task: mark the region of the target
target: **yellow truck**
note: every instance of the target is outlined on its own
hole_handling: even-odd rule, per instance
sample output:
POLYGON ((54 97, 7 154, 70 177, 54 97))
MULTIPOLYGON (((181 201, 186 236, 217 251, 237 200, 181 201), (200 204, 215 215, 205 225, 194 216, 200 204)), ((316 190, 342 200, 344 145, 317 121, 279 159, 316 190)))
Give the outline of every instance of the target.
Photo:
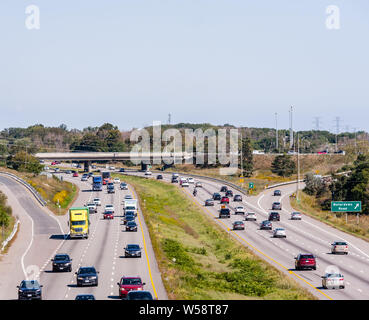
POLYGON ((89 208, 85 207, 77 207, 73 208, 69 208, 69 219, 68 223, 70 230, 70 237, 73 238, 86 238, 87 240, 89 233, 89 227, 90 223, 89 218, 89 208))

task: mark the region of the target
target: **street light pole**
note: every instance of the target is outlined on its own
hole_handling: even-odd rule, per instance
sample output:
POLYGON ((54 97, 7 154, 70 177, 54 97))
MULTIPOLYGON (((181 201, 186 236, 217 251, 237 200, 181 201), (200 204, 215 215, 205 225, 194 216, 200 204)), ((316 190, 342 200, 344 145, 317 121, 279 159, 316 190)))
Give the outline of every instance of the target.
POLYGON ((297 183, 296 198, 297 204, 299 201, 299 196, 298 198, 299 192, 299 179, 300 181, 299 174, 300 170, 299 153, 299 133, 297 133, 297 183))

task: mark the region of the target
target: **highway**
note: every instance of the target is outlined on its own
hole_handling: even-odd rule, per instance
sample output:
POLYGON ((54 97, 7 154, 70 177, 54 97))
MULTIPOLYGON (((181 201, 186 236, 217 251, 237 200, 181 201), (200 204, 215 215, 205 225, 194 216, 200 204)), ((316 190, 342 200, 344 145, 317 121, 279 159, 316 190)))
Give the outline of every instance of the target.
MULTIPOLYGON (((347 234, 303 214, 302 221, 289 220, 292 209, 289 203, 289 195, 296 191, 296 185, 291 185, 278 188, 282 191, 282 197, 273 196, 273 189, 266 190, 257 196, 243 196, 243 203, 230 201, 231 219, 218 219, 219 201, 215 201, 215 207, 204 207, 204 201, 212 197, 213 192, 220 192, 221 184, 205 179, 196 178, 195 181, 202 181, 203 188, 197 188, 198 192, 195 198, 192 193, 195 186, 190 184, 189 188, 183 188, 178 185, 191 199, 201 207, 204 213, 208 215, 242 244, 248 247, 259 256, 280 270, 306 288, 319 299, 326 300, 350 300, 369 299, 369 243, 353 236, 347 234), (267 220, 273 201, 282 201, 281 222, 273 222, 273 228, 280 227, 286 230, 287 238, 273 238, 272 231, 264 230, 259 230, 260 221, 267 220), (337 266, 345 278, 345 289, 323 289, 321 285, 321 278, 327 267, 332 265, 337 266), (294 257, 300 253, 313 253, 317 258, 317 270, 308 270, 298 271, 294 269, 294 257), (254 212, 257 216, 257 221, 245 221, 245 231, 232 231, 232 222, 245 219, 242 215, 233 215, 234 208, 240 205, 244 206, 247 212, 254 212), (330 243, 341 240, 349 242, 349 255, 335 255, 330 253, 330 243)), ((172 174, 162 173, 165 182, 170 182, 172 174)), ((235 195, 240 193, 236 190, 228 187, 235 195)), ((142 176, 144 173, 128 173, 142 176)), ((153 174, 151 178, 155 179, 157 174, 153 174)))
POLYGON ((146 284, 144 289, 149 291, 160 300, 167 299, 167 295, 162 282, 145 222, 140 209, 136 220, 138 227, 138 232, 126 232, 121 218, 123 213, 122 202, 125 195, 130 194, 136 198, 133 188, 122 192, 116 184, 116 194, 107 194, 106 187, 100 192, 93 192, 91 181, 82 182, 79 177, 73 178, 69 175, 63 174, 64 180, 73 182, 79 187, 80 193, 73 206, 83 206, 96 197, 101 199, 102 205, 98 207, 98 212, 90 215, 90 235, 88 239, 71 239, 67 237, 68 231, 68 214, 57 218, 47 215, 48 210, 38 205, 32 195, 16 182, 9 178, 0 177, 0 182, 12 200, 11 205, 16 205, 24 211, 18 238, 10 248, 7 260, 16 261, 16 268, 6 268, 6 263, 0 262, 0 269, 8 272, 6 277, 1 277, 0 288, 7 288, 2 291, 1 299, 17 299, 17 285, 26 277, 22 270, 19 255, 24 255, 24 265, 32 270, 39 270, 30 275, 30 279, 39 276, 39 281, 43 286, 43 299, 52 300, 73 300, 77 294, 93 294, 96 299, 119 299, 117 283, 122 276, 140 276, 146 284), (75 273, 80 266, 94 266, 99 273, 99 283, 97 287, 77 287, 75 273), (55 253, 67 253, 72 259, 72 272, 52 272, 51 259, 55 253), (128 243, 139 244, 142 249, 142 258, 124 258, 124 248, 128 243), (115 218, 111 220, 104 220, 102 214, 106 204, 113 204, 115 208, 115 218), (34 231, 31 238, 22 232, 25 227, 34 231), (33 219, 33 228, 29 227, 30 222, 29 217, 33 219))

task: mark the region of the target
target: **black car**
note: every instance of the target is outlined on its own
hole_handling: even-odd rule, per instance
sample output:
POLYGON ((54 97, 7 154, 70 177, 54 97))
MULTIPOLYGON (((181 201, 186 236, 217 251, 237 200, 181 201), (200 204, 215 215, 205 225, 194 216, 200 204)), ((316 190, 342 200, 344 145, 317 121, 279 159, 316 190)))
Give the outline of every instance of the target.
POLYGON ((95 295, 89 294, 79 294, 81 295, 77 295, 75 298, 75 300, 96 300, 94 296, 95 295))
POLYGON ((230 209, 226 208, 222 208, 219 212, 219 218, 230 218, 230 209))
POLYGON ((125 169, 124 168, 120 168, 119 171, 120 172, 125 172, 125 169))
POLYGON ((221 200, 221 195, 218 193, 214 193, 213 196, 213 200, 221 200))
POLYGON ((37 280, 23 280, 17 288, 18 288, 18 300, 28 300, 35 299, 42 300, 42 288, 43 286, 39 284, 37 280))
POLYGON ((78 271, 79 272, 74 273, 76 274, 77 282, 77 286, 90 285, 98 286, 98 273, 94 267, 80 267, 78 271))
POLYGON ((266 221, 262 221, 260 225, 260 229, 263 230, 272 230, 272 223, 268 220, 264 220, 266 221))
POLYGON ((127 224, 127 222, 131 221, 135 221, 135 216, 134 211, 129 211, 125 212, 125 214, 123 218, 123 223, 126 224, 127 224))
POLYGON ((107 188, 108 193, 115 193, 115 190, 114 185, 108 185, 107 188))
POLYGON ((126 231, 133 231, 137 232, 137 225, 135 221, 134 220, 132 221, 127 221, 126 226, 126 231))
POLYGON ((151 293, 149 291, 137 290, 132 290, 128 292, 127 296, 127 300, 154 300, 151 293))
POLYGON ((220 190, 220 192, 226 192, 228 190, 227 186, 222 186, 220 190))
POLYGON ((280 214, 277 212, 271 212, 269 215, 268 220, 271 221, 280 221, 280 214))
POLYGON ((171 182, 174 183, 178 183, 178 178, 172 178, 171 182))
POLYGON ((164 177, 160 174, 158 175, 157 175, 156 179, 158 180, 162 180, 163 178, 164 177))
POLYGON ((275 190, 273 194, 275 196, 281 196, 281 191, 279 190, 275 190))
POLYGON ((242 196, 238 194, 234 196, 233 201, 234 201, 237 202, 235 201, 242 202, 242 196))
POLYGON ((233 191, 232 190, 228 190, 225 192, 225 196, 229 197, 233 197, 233 191))
POLYGON ((128 244, 125 248, 125 257, 140 257, 141 259, 141 249, 139 245, 137 244, 128 244))
POLYGON ((71 260, 68 254, 56 254, 52 260, 52 270, 53 272, 58 271, 66 271, 71 272, 72 270, 72 258, 71 260))

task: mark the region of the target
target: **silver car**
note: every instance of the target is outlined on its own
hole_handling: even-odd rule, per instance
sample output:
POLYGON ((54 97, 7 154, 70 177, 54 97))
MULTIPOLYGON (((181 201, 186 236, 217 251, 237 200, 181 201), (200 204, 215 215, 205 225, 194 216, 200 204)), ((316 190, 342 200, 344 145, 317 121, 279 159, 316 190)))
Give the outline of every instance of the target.
POLYGON ((93 201, 94 202, 96 206, 101 206, 101 199, 99 198, 94 198, 93 201))
POLYGON ((301 213, 297 212, 292 212, 291 215, 291 220, 301 220, 302 218, 302 217, 301 213))
POLYGON ((344 277, 342 274, 336 273, 327 273, 323 276, 322 277, 322 287, 325 289, 337 289, 335 288, 344 289, 345 287, 344 281, 344 277))
POLYGON ((278 228, 274 229, 273 233, 273 237, 278 238, 276 237, 286 238, 286 233, 285 229, 281 228, 278 228))
POLYGON ((348 246, 347 242, 341 241, 335 241, 335 242, 331 244, 331 253, 334 254, 339 253, 346 254, 347 256, 348 252, 348 246))
POLYGON ((245 215, 245 210, 243 206, 238 206, 235 208, 235 213, 234 213, 235 215, 242 214, 240 215, 245 215))
POLYGON ((246 221, 257 221, 257 218, 255 213, 251 212, 247 213, 247 214, 245 218, 246 221))
POLYGON ((90 212, 94 212, 97 213, 97 207, 95 203, 88 203, 87 206, 90 210, 90 212))

